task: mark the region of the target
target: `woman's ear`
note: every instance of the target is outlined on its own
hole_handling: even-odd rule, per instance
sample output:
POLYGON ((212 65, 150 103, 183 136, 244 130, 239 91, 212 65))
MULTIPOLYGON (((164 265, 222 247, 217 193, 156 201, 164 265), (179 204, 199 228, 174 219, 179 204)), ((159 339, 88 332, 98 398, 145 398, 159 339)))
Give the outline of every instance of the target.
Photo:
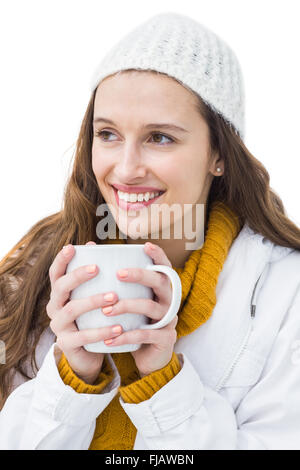
POLYGON ((223 175, 224 171, 224 160, 218 155, 220 154, 215 154, 211 157, 211 161, 209 170, 212 175, 217 176, 223 175))

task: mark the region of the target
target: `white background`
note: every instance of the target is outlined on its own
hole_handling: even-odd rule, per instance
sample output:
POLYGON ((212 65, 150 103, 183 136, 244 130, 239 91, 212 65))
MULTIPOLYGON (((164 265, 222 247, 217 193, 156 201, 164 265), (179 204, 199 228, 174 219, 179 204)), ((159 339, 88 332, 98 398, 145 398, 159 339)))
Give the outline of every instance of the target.
POLYGON ((1 51, 0 102, 1 148, 0 171, 1 179, 0 190, 1 210, 0 259, 18 241, 32 225, 42 218, 60 210, 65 182, 70 166, 79 129, 90 95, 89 85, 94 69, 108 50, 124 35, 143 21, 160 12, 172 11, 189 15, 211 29, 227 42, 235 52, 242 67, 246 91, 246 147, 266 166, 271 178, 271 187, 282 197, 289 217, 300 226, 299 195, 300 154, 298 145, 300 98, 299 86, 300 80, 299 49, 300 39, 299 22, 300 0, 277 1, 273 0, 153 0, 149 2, 138 0, 123 1, 79 0, 2 0, 0 4, 0 37, 1 51))

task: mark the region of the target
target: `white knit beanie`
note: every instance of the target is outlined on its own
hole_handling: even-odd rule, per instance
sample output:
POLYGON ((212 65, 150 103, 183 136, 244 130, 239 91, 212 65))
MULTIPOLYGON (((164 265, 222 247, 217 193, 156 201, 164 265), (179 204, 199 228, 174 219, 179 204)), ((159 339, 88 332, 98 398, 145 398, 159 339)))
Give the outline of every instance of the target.
POLYGON ((132 69, 153 70, 164 73, 175 78, 198 94, 206 104, 219 114, 239 133, 240 137, 244 140, 245 126, 244 97, 244 85, 240 65, 232 49, 214 33, 188 16, 172 12, 166 12, 154 16, 133 30, 117 43, 112 48, 104 57, 96 69, 91 81, 91 88, 93 92, 104 78, 121 70, 132 69))

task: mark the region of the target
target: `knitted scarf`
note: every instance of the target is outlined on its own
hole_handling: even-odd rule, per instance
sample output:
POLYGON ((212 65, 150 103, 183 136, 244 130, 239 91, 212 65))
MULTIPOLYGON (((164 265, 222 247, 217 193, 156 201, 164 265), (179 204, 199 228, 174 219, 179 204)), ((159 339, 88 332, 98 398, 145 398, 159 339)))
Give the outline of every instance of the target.
MULTIPOLYGON (((218 200, 211 204, 203 246, 191 253, 183 268, 173 267, 180 277, 182 286, 182 296, 176 328, 178 339, 190 333, 201 326, 211 315, 216 304, 216 287, 218 278, 230 248, 241 228, 240 220, 236 214, 226 205, 218 200)), ((133 357, 130 352, 125 353, 110 353, 121 377, 121 385, 117 394, 97 419, 95 433, 89 449, 116 450, 124 449, 128 450, 133 449, 137 430, 121 406, 119 400, 120 394, 125 402, 136 403, 148 399, 178 373, 181 367, 177 355, 173 353, 172 359, 166 367, 141 378, 135 364, 133 357)), ((58 368, 61 376, 65 383, 71 386, 79 393, 99 393, 112 380, 113 372, 107 360, 104 360, 98 384, 94 385, 87 385, 74 375, 63 354, 58 368)), ((119 237, 115 240, 108 240, 107 243, 126 243, 119 237)))

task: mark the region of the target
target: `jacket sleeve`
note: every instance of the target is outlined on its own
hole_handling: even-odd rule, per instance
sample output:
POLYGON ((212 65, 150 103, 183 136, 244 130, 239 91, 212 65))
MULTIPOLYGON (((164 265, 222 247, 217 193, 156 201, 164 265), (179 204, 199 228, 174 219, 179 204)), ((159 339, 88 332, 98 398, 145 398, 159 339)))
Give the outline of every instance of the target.
MULTIPOLYGON (((136 442, 135 449, 142 449, 145 444, 147 449, 158 450, 170 449, 205 450, 223 449, 232 450, 255 450, 259 449, 282 450, 300 449, 300 291, 285 316, 271 350, 259 380, 246 394, 234 411, 229 398, 230 390, 221 389, 218 393, 204 384, 186 355, 177 353, 180 360, 181 369, 168 383, 147 399, 138 403, 129 403, 124 400, 124 396, 119 398, 120 403, 141 435, 144 442, 136 442)), ((230 392, 234 397, 234 387, 230 392)))
POLYGON ((87 450, 93 438, 97 416, 100 415, 117 393, 120 385, 120 377, 117 369, 109 354, 106 356, 112 371, 114 375, 110 377, 102 373, 96 389, 83 388, 84 383, 79 385, 81 393, 77 393, 72 387, 64 383, 59 373, 58 366, 62 353, 55 342, 49 350, 35 378, 28 381, 17 387, 9 396, 0 413, 0 450, 27 450, 32 449, 63 450, 87 450), (104 383, 100 384, 102 378, 104 383))

